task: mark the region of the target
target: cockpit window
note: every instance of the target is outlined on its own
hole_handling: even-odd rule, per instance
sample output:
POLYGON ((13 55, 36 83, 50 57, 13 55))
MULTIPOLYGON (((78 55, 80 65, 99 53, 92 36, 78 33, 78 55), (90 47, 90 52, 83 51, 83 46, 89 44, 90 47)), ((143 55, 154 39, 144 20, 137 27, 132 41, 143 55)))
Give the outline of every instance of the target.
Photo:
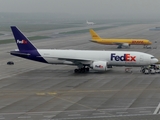
POLYGON ((151 59, 155 59, 155 57, 151 57, 151 59))

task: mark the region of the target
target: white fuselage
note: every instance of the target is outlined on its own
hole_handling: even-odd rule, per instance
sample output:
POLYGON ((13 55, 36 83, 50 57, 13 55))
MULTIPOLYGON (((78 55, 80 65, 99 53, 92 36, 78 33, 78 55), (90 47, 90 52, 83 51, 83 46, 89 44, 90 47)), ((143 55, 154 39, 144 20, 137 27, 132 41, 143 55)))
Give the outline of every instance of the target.
POLYGON ((108 63, 108 65, 115 66, 141 66, 153 64, 158 61, 155 57, 149 54, 140 52, 124 51, 100 51, 82 50, 58 50, 54 49, 52 50, 38 49, 39 54, 50 64, 76 64, 72 61, 80 61, 85 62, 90 61, 88 62, 99 61, 107 61, 108 63))

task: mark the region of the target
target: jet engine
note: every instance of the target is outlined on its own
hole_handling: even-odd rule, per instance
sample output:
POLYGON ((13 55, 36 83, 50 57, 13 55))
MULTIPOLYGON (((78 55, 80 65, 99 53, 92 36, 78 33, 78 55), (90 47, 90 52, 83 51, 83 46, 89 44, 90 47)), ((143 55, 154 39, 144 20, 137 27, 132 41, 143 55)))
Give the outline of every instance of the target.
POLYGON ((131 45, 128 43, 123 43, 122 46, 125 47, 129 47, 131 45))
POLYGON ((107 67, 108 62, 106 61, 94 61, 91 66, 92 66, 93 70, 100 71, 107 71, 108 69, 108 65, 107 67))

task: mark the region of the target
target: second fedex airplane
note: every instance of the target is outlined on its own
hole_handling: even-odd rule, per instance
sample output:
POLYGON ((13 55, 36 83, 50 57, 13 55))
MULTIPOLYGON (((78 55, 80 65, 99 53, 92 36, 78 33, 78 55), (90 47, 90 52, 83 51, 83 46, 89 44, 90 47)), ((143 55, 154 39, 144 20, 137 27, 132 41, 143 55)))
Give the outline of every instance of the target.
POLYGON ((11 29, 15 38, 18 48, 18 50, 12 51, 9 53, 12 55, 20 57, 27 59, 50 64, 57 64, 74 65, 78 67, 78 68, 74 70, 76 74, 77 73, 82 73, 87 72, 91 69, 95 70, 96 71, 105 71, 109 70, 113 66, 137 66, 141 67, 150 65, 155 63, 159 61, 152 55, 146 53, 130 51, 103 51, 83 50, 71 50, 51 49, 37 49, 31 42, 28 38, 23 35, 17 27, 11 25, 11 29))
POLYGON ((118 45, 118 47, 116 48, 129 47, 131 45, 144 45, 144 47, 148 47, 147 46, 152 44, 149 40, 145 39, 122 39, 108 38, 105 39, 100 37, 93 29, 90 29, 90 33, 92 38, 92 40, 90 41, 102 44, 111 45, 118 45))

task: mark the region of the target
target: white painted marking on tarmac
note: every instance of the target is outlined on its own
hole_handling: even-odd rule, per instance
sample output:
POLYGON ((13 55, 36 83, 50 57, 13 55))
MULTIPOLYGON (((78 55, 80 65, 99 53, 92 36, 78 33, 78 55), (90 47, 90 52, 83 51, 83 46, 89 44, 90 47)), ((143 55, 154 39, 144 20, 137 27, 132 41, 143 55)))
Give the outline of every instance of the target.
POLYGON ((108 111, 123 110, 131 110, 146 109, 151 109, 156 107, 137 107, 135 108, 120 108, 106 109, 94 109, 84 110, 86 109, 82 110, 75 110, 61 111, 46 111, 32 112, 18 112, 4 113, 0 113, 0 115, 11 115, 26 114, 28 115, 33 114, 42 114, 49 113, 50 114, 64 112, 62 113, 75 112, 82 112, 97 111, 108 111))
POLYGON ((129 112, 116 112, 116 114, 127 114, 129 112))
POLYGON ((71 115, 67 115, 70 116, 81 116, 81 114, 69 114, 71 115))
POLYGON ((12 115, 25 114, 29 114, 27 115, 32 114, 44 114, 49 113, 50 114, 64 112, 62 113, 75 112, 80 112, 91 111, 95 111, 95 109, 91 110, 76 110, 62 111, 47 111, 33 112, 19 112, 5 113, 0 113, 0 115, 12 115))
POLYGON ((158 114, 158 112, 160 108, 160 103, 159 103, 153 114, 158 114))
POLYGON ((45 115, 47 116, 42 116, 46 118, 51 118, 57 116, 55 115, 45 115))
POLYGON ((136 107, 134 108, 115 108, 111 109, 113 108, 109 109, 99 109, 97 110, 104 111, 109 111, 122 110, 131 110, 144 109, 151 109, 156 107, 136 107))
POLYGON ((30 116, 20 116, 18 118, 20 119, 23 118, 21 119, 25 118, 23 119, 30 118, 32 117, 30 116))
POLYGON ((38 68, 34 69, 27 69, 21 72, 14 73, 10 75, 7 75, 3 77, 0 77, 0 79, 4 79, 7 78, 21 74, 26 72, 38 69, 38 68))
POLYGON ((151 113, 151 111, 140 111, 140 113, 151 113))
POLYGON ((93 113, 93 115, 103 115, 107 113, 105 113, 93 113))
POLYGON ((32 113, 28 115, 34 116, 35 114, 35 116, 38 115, 39 116, 40 115, 44 115, 41 113, 32 113))
POLYGON ((154 115, 152 114, 130 114, 126 115, 118 115, 104 116, 97 116, 83 117, 79 117, 65 118, 56 118, 51 120, 70 120, 83 119, 93 119, 98 118, 96 119, 101 118, 112 118, 110 117, 114 118, 123 117, 128 117, 139 116, 150 115, 154 115))

